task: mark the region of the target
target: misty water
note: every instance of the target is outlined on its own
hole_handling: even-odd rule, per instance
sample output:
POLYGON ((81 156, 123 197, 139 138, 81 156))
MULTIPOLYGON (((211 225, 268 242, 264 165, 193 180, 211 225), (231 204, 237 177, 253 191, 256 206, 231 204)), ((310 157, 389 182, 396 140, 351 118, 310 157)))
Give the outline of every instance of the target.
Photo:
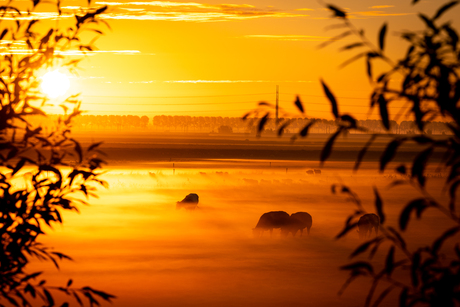
MULTIPOLYGON (((90 206, 81 207, 81 213, 64 213, 64 224, 48 231, 45 242, 56 250, 72 256, 74 261, 64 261, 59 272, 49 263, 33 263, 33 269, 46 271, 49 284, 64 285, 70 277, 76 287, 89 285, 116 295, 114 306, 363 306, 371 279, 361 278, 352 283, 342 295, 338 297, 338 292, 348 276, 348 272, 340 271, 339 266, 349 263, 349 254, 362 242, 355 231, 340 240, 333 239, 342 229, 347 216, 356 209, 344 194, 331 194, 331 184, 346 184, 356 191, 368 212, 375 212, 373 185, 381 192, 389 224, 397 225, 397 215, 402 205, 417 195, 417 191, 407 185, 388 189, 388 185, 397 177, 394 173, 379 174, 374 163, 364 163, 359 172, 353 173, 351 162, 327 162, 321 170, 321 175, 310 175, 306 172, 318 167, 318 162, 298 161, 236 160, 198 160, 194 161, 133 162, 109 166, 103 177, 109 184, 109 189, 99 189, 99 199, 92 199, 90 206), (281 237, 276 229, 271 237, 267 231, 259 239, 253 236, 252 230, 263 212, 281 210, 290 213, 302 211, 310 213, 314 219, 310 235, 281 237), (190 193, 197 193, 200 199, 196 211, 176 210, 175 204, 190 193)), ((441 233, 447 228, 443 217, 431 210, 422 222, 412 220, 407 237, 410 243, 419 243, 441 233)), ((442 178, 431 178, 429 188, 437 198, 443 199, 442 178)), ((373 261, 380 269, 389 246, 383 245, 373 261)), ((384 305, 392 306, 397 298, 396 292, 384 305)))

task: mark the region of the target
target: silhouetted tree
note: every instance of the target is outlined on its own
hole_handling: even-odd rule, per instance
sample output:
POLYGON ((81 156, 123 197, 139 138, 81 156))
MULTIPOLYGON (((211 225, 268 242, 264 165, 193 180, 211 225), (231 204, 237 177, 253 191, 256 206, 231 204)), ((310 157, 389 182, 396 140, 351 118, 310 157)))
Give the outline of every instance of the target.
MULTIPOLYGON (((0 164, 2 168, 0 175, 0 230, 2 250, 0 254, 0 305, 29 306, 34 302, 41 301, 40 305, 49 306, 56 305, 52 294, 59 291, 73 297, 81 306, 86 299, 92 307, 101 299, 110 301, 113 296, 90 287, 74 288, 70 279, 63 287, 54 287, 46 284, 46 280, 41 278, 42 272, 27 272, 27 265, 31 259, 52 261, 58 269, 60 260, 71 258, 44 245, 40 242, 47 226, 62 222, 61 211, 66 210, 78 211, 78 205, 87 203, 78 194, 88 197, 94 195, 95 185, 107 185, 99 177, 102 160, 96 157, 99 142, 83 149, 70 133, 72 119, 80 114, 80 103, 75 96, 68 98, 61 105, 65 115, 48 117, 48 127, 33 124, 37 116, 47 116, 41 108, 46 105, 47 99, 38 89, 40 79, 37 74, 40 69, 63 67, 73 70, 79 61, 65 57, 61 52, 71 49, 85 51, 93 51, 93 45, 83 43, 81 36, 82 31, 93 31, 100 35, 98 16, 108 7, 83 9, 75 15, 71 26, 64 28, 57 22, 53 22, 54 26, 47 29, 35 12, 38 7, 49 5, 47 1, 35 0, 30 2, 26 12, 15 7, 9 2, 0 7, 2 28, 0 38, 8 50, 1 55, 0 98, 0 164), (17 42, 25 43, 25 52, 15 53, 14 48, 17 42), (70 172, 62 172, 61 167, 70 167, 70 172), (5 21, 4 16, 12 17, 13 21, 5 21)), ((60 1, 56 5, 56 12, 61 16, 60 1)))
MULTIPOLYGON (((395 170, 406 179, 396 181, 391 185, 412 184, 421 194, 403 206, 399 215, 399 229, 389 226, 385 215, 383 202, 378 190, 374 186, 375 210, 380 219, 381 225, 379 235, 361 244, 350 254, 352 258, 367 252, 371 260, 380 246, 384 243, 389 247, 383 264, 379 265, 369 261, 358 261, 342 266, 342 270, 350 271, 350 277, 343 286, 342 292, 356 277, 365 276, 373 279, 364 306, 377 306, 393 291, 399 291, 399 306, 427 305, 432 306, 460 306, 460 247, 458 241, 460 229, 460 216, 456 207, 457 192, 460 182, 460 52, 458 33, 451 23, 441 21, 441 16, 458 4, 458 0, 444 4, 430 17, 423 14, 417 14, 425 28, 419 31, 402 31, 399 36, 408 43, 407 51, 402 59, 394 61, 385 54, 385 41, 388 27, 386 23, 380 29, 376 45, 366 38, 363 30, 354 27, 345 11, 333 5, 326 6, 342 24, 334 26, 347 29, 321 46, 322 47, 351 35, 356 35, 360 40, 345 45, 341 50, 365 49, 343 64, 346 65, 362 57, 366 63, 366 72, 373 87, 369 108, 379 108, 380 122, 390 139, 380 158, 380 171, 383 172, 394 158, 401 145, 411 142, 419 145, 417 154, 410 165, 401 164, 395 170), (427 246, 407 245, 404 234, 414 213, 419 220, 428 207, 440 211, 447 219, 446 230, 427 246), (427 175, 426 168, 435 151, 444 153, 439 169, 447 172, 445 187, 448 192, 448 201, 444 204, 431 196, 426 188, 427 175), (403 101, 407 107, 401 110, 396 119, 405 112, 408 117, 414 118, 414 127, 409 123, 401 122, 401 131, 413 129, 414 135, 395 135, 391 133, 389 106, 393 101, 403 101), (450 134, 440 139, 425 134, 426 125, 436 118, 442 118, 450 134), (384 60, 391 68, 374 77, 373 62, 377 60, 384 60), (458 238, 451 245, 453 249, 443 246, 445 241, 454 237, 458 238), (385 286, 377 297, 377 286, 385 286), (389 81, 402 80, 397 85, 389 81)), ((330 156, 335 140, 346 131, 379 131, 378 127, 371 123, 363 125, 350 114, 341 114, 337 100, 330 88, 321 80, 324 92, 331 105, 337 128, 326 143, 320 155, 320 160, 323 164, 330 156)), ((357 210, 347 218, 344 229, 336 237, 342 237, 357 227, 359 218, 366 212, 357 194, 344 185, 334 185, 332 191, 344 194, 356 204, 357 210)), ((357 170, 368 149, 381 134, 373 133, 358 155, 354 168, 357 170)), ((311 120, 300 129, 296 137, 306 137, 317 121, 311 120)), ((262 131, 272 111, 268 111, 258 122, 258 132, 262 131)), ((290 123, 282 121, 278 126, 279 136, 290 123)), ((305 113, 299 96, 294 103, 300 112, 305 113)), ((244 118, 260 113, 260 109, 247 113, 244 118)), ((411 0, 415 5, 419 0, 411 0)))

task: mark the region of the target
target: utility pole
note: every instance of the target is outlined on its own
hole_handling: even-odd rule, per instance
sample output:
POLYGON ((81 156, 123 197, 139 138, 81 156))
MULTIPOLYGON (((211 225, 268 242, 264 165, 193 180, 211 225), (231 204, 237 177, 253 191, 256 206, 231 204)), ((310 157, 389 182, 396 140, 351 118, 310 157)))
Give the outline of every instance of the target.
POLYGON ((278 124, 279 116, 278 118, 279 102, 279 87, 277 84, 276 89, 276 124, 278 124))

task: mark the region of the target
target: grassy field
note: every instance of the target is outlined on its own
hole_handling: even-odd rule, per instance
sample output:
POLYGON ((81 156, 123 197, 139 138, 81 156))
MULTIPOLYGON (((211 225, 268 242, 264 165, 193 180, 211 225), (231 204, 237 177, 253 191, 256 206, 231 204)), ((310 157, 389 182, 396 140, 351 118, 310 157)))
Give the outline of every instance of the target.
MULTIPOLYGON (((121 132, 117 133, 101 132, 75 134, 76 138, 88 146, 92 141, 96 142, 103 141, 103 149, 111 163, 118 163, 146 161, 160 161, 208 159, 258 159, 318 161, 323 147, 330 135, 322 134, 312 134, 305 138, 300 138, 291 143, 291 135, 286 135, 279 137, 273 134, 263 135, 259 138, 249 134, 195 134, 135 132, 121 132)), ((345 137, 341 137, 337 139, 330 157, 328 161, 355 161, 358 153, 369 139, 371 135, 361 134, 352 134, 345 137)), ((364 161, 377 161, 389 141, 389 137, 380 137, 375 140, 365 156, 364 161)), ((399 152, 395 157, 395 161, 410 161, 414 156, 418 145, 412 142, 408 142, 400 147, 399 152)), ((436 159, 441 156, 435 154, 436 159)))
MULTIPOLYGON (((215 136, 130 135, 114 135, 79 136, 83 143, 103 139, 110 163, 104 176, 111 187, 99 191, 100 198, 91 200, 91 206, 81 208, 81 214, 65 214, 64 226, 48 231, 46 243, 73 257, 76 261, 62 263, 60 271, 53 270, 51 264, 35 263, 33 268, 46 271, 52 284, 63 285, 72 277, 76 286, 90 285, 117 295, 114 306, 362 306, 371 280, 357 279, 341 297, 337 294, 348 275, 337 267, 348 263, 348 256, 361 241, 355 232, 338 241, 333 238, 343 228, 345 219, 355 209, 344 196, 331 193, 331 184, 346 184, 357 192, 367 210, 374 213, 374 185, 381 191, 389 224, 396 226, 399 209, 419 193, 408 185, 389 189, 388 185, 398 176, 392 171, 381 174, 377 171, 377 159, 364 162, 359 173, 352 172, 353 162, 347 159, 328 161, 321 170, 321 175, 309 175, 306 171, 320 167, 317 159, 294 159, 289 153, 319 152, 326 137, 313 135, 310 139, 290 145, 287 140, 267 137, 259 139, 232 135, 222 139, 215 136), (260 238, 253 238, 252 231, 262 213, 280 210, 290 213, 308 211, 314 219, 310 236, 282 238, 276 230, 271 238, 267 232, 260 238), (191 212, 175 209, 175 203, 189 193, 196 193, 200 196, 199 208, 191 212), (274 158, 263 158, 262 152, 273 152, 274 158), (244 152, 237 158, 237 152, 244 152), (253 158, 246 157, 252 152, 253 158)), ((423 221, 413 221, 407 235, 410 247, 423 243, 447 228, 443 218, 429 209, 423 221)), ((367 136, 352 136, 339 142, 337 148, 341 153, 358 151, 367 136)), ((445 199, 442 189, 443 177, 429 179, 429 190, 440 200, 445 199)), ((381 264, 389 248, 383 245, 374 261, 381 264)), ((396 291, 384 306, 395 306, 397 298, 396 291)), ((376 150, 383 147, 384 143, 377 143, 376 150)))

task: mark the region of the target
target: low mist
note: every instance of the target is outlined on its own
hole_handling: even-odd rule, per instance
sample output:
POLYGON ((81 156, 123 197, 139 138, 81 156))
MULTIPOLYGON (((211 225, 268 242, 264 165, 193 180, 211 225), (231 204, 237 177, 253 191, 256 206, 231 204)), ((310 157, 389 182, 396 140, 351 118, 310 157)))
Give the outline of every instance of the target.
MULTIPOLYGON (((352 163, 327 162, 320 174, 308 174, 318 164, 306 162, 226 160, 209 160, 190 162, 162 162, 127 165, 112 168, 102 177, 110 184, 108 189, 100 188, 99 199, 90 200, 91 206, 81 207, 81 214, 65 213, 63 226, 49 231, 45 242, 59 251, 71 255, 75 262, 62 262, 60 272, 47 263, 48 284, 64 285, 70 277, 80 286, 89 285, 116 295, 114 306, 362 306, 371 281, 363 278, 352 284, 341 296, 336 295, 348 276, 348 272, 340 271, 338 267, 347 263, 349 255, 361 242, 356 232, 352 232, 342 240, 335 240, 334 236, 343 228, 345 220, 355 209, 343 194, 331 194, 331 185, 335 183, 346 184, 357 192, 367 210, 374 213, 374 184, 381 192, 389 224, 397 222, 397 214, 402 206, 417 193, 407 186, 392 188, 391 193, 385 192, 396 175, 378 174, 373 163, 365 164, 357 174, 351 171, 352 163), (261 215, 267 211, 308 212, 314 217, 310 234, 282 237, 278 228, 271 237, 267 230, 259 239, 254 237, 252 231, 261 215), (176 210, 176 203, 190 193, 197 193, 200 199, 196 210, 176 210)), ((421 230, 426 236, 421 238, 417 220, 412 223, 419 233, 407 236, 418 242, 446 230, 439 217, 426 212, 428 225, 421 230)), ((431 187, 436 197, 441 197, 442 178, 433 178, 431 187)), ((386 247, 382 246, 376 257, 381 260, 386 254, 386 247)), ((389 307, 396 301, 396 296, 386 301, 389 307)), ((36 267, 43 271, 44 264, 40 262, 36 267)))

